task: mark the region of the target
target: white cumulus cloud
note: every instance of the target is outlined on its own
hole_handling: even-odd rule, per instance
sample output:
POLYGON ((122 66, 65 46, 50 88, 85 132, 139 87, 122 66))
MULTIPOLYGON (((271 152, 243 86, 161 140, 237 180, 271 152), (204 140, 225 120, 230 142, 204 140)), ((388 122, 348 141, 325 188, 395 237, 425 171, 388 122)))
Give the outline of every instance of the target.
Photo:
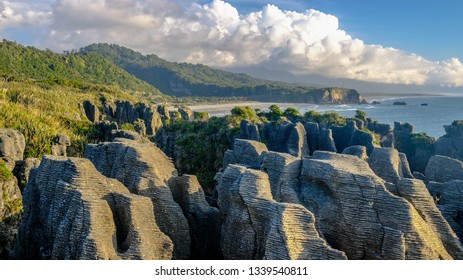
POLYGON ((50 10, 45 10, 39 5, 47 2, 39 3, 32 1, 23 0, 21 1, 0 1, 0 30, 10 27, 33 26, 41 25, 45 24, 50 21, 52 15, 50 10))
POLYGON ((24 0, 16 6, 4 0, 0 6, 3 11, 0 26, 7 24, 24 24, 36 21, 50 23, 49 37, 43 40, 43 46, 59 51, 78 48, 91 43, 100 42, 116 43, 147 53, 155 53, 169 60, 199 63, 220 67, 235 67, 258 66, 299 74, 315 74, 333 78, 347 78, 367 81, 417 85, 438 84, 448 86, 463 86, 463 64, 456 57, 443 61, 430 61, 418 55, 396 49, 366 44, 360 39, 354 38, 339 27, 339 21, 337 17, 312 9, 303 12, 285 11, 274 5, 266 5, 259 11, 241 15, 237 9, 227 2, 216 0, 204 5, 196 4, 189 0, 155 0, 41 0, 53 2, 49 12, 40 10, 28 15, 24 0))

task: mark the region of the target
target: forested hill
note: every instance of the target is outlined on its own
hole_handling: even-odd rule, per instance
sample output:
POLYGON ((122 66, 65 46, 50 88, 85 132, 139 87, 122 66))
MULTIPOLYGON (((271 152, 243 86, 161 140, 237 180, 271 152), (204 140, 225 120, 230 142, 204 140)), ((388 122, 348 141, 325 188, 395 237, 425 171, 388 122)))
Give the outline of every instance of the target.
POLYGON ((64 54, 58 54, 49 50, 43 51, 33 47, 26 47, 14 42, 3 40, 0 44, 0 74, 5 80, 36 81, 54 84, 58 84, 80 88, 100 86, 115 86, 121 89, 126 90, 140 92, 144 92, 150 95, 152 99, 161 98, 166 98, 158 89, 128 73, 109 60, 95 53, 88 53, 82 54, 75 52, 68 52, 64 54))
POLYGON ((359 93, 355 90, 335 88, 315 88, 265 80, 256 78, 243 74, 237 74, 211 68, 202 64, 175 63, 164 60, 155 55, 145 55, 127 48, 112 44, 92 44, 79 50, 82 55, 96 53, 110 60, 128 72, 156 87, 166 94, 179 97, 198 96, 231 98, 229 97, 242 97, 249 100, 277 102, 336 103, 357 103, 361 101, 359 93))

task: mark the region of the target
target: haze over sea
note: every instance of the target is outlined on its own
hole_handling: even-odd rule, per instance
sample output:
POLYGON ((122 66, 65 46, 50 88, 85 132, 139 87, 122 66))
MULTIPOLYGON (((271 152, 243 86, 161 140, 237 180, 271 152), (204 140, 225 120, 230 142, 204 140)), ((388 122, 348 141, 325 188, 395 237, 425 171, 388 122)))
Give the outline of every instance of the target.
MULTIPOLYGON (((437 138, 446 134, 443 126, 451 124, 454 120, 463 119, 463 97, 454 95, 442 95, 438 96, 420 96, 397 98, 398 97, 378 98, 370 98, 369 101, 376 100, 382 104, 372 105, 368 104, 362 105, 353 104, 331 105, 297 104, 284 103, 278 104, 282 109, 289 107, 293 107, 299 110, 303 114, 308 111, 313 110, 324 112, 333 111, 337 112, 342 116, 350 117, 354 116, 356 110, 362 110, 369 116, 382 123, 388 123, 393 127, 394 122, 407 122, 413 125, 415 133, 424 132, 433 137, 437 138), (402 101, 407 103, 407 105, 392 105, 396 101, 402 101), (429 104, 426 106, 421 106, 425 103, 429 104)), ((265 110, 273 103, 240 103, 238 104, 203 105, 191 106, 194 111, 204 111, 209 113, 213 116, 222 116, 230 113, 230 110, 235 106, 244 106, 248 105, 254 108, 259 108, 265 110)))

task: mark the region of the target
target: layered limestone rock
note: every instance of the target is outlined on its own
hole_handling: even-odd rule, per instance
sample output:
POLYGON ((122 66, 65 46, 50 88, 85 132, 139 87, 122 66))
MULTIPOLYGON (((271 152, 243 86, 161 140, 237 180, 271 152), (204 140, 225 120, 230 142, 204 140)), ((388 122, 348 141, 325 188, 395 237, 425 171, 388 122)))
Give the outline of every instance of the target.
POLYGON ((95 145, 88 145, 86 149, 85 157, 91 160, 95 166, 97 170, 107 177, 117 179, 133 193, 143 196, 149 197, 152 201, 157 223, 159 227, 172 241, 174 245, 173 257, 176 259, 188 259, 190 255, 190 239, 188 223, 180 207, 174 200, 168 185, 170 179, 177 176, 177 172, 171 161, 164 153, 151 143, 144 143, 126 139, 117 138, 114 142, 108 142, 95 145))
POLYGON ((71 144, 71 141, 68 135, 61 133, 56 136, 53 141, 54 143, 51 148, 52 152, 52 155, 57 156, 67 156, 67 146, 68 148, 71 144))
POLYGON ((253 124, 246 120, 242 120, 240 124, 240 133, 239 138, 257 141, 261 141, 261 139, 259 129, 257 125, 255 124, 253 124))
POLYGON ((189 121, 193 121, 194 119, 194 113, 190 108, 186 107, 179 107, 178 110, 178 112, 183 120, 189 121))
MULTIPOLYGON (((456 259, 463 259, 463 248, 461 243, 451 226, 449 219, 445 215, 441 208, 436 207, 433 199, 423 181, 405 178, 397 181, 397 191, 398 195, 404 198, 413 205, 421 217, 439 237, 447 251, 456 259)), ((450 211, 445 214, 450 214, 450 211)))
POLYGON ((100 117, 100 112, 98 108, 92 101, 86 100, 83 103, 83 109, 86 116, 88 120, 94 123, 98 122, 100 117))
POLYGON ((115 115, 115 119, 119 126, 120 126, 126 123, 130 123, 133 124, 139 119, 143 120, 146 130, 146 135, 154 135, 159 129, 162 125, 162 120, 160 115, 157 110, 157 107, 149 105, 144 103, 140 103, 135 105, 133 103, 126 101, 116 101, 117 108, 115 115))
POLYGON ((262 152, 263 163, 261 169, 268 174, 273 199, 278 202, 299 203, 298 194, 300 184, 299 179, 301 167, 302 159, 284 153, 270 152, 262 152))
POLYGON ((263 143, 251 140, 235 139, 234 146, 234 150, 227 150, 224 155, 223 166, 225 168, 230 164, 237 164, 237 163, 256 169, 260 169, 262 162, 262 153, 268 151, 267 146, 263 143))
POLYGON ((8 259, 13 247, 14 242, 22 212, 22 196, 15 177, 10 172, 7 177, 3 172, 6 170, 1 170, 4 166, 0 166, 0 171, 1 174, 0 179, 0 260, 8 259))
POLYGON ((445 183, 430 182, 427 186, 429 191, 434 198, 436 202, 438 208, 442 213, 442 214, 459 238, 462 243, 463 241, 463 180, 453 180, 445 183))
POLYGON ((441 155, 446 156, 457 159, 463 162, 463 123, 454 122, 454 124, 444 126, 446 134, 438 139, 435 144, 435 155, 441 155))
POLYGON ((373 150, 373 136, 369 133, 359 130, 355 121, 349 120, 344 127, 334 126, 331 127, 333 137, 336 147, 337 151, 342 151, 350 146, 358 145, 365 146, 367 151, 367 155, 370 155, 373 150))
POLYGON ((369 166, 375 173, 377 175, 383 179, 388 182, 395 183, 401 178, 403 177, 402 164, 401 159, 397 150, 392 148, 374 148, 368 160, 369 166))
POLYGON ((220 224, 220 213, 217 208, 209 206, 205 198, 204 192, 195 176, 189 175, 182 175, 184 176, 175 177, 170 180, 169 184, 174 200, 180 205, 185 216, 187 218, 190 229, 191 245, 191 259, 222 259, 222 254, 220 247, 220 235, 221 231, 220 224))
POLYGON ((17 161, 23 160, 23 158, 25 147, 25 139, 22 133, 18 131, 12 129, 0 128, 0 160, 3 160, 5 163, 7 168, 11 171, 13 170, 15 166, 17 161))
POLYGON ((86 159, 45 156, 39 167, 31 172, 30 180, 25 190, 24 199, 24 217, 21 224, 13 255, 16 259, 170 259, 172 255, 172 241, 157 227, 152 204, 148 198, 131 194, 126 187, 116 180, 106 178, 97 171, 90 161, 86 159))
POLYGON ((318 149, 322 151, 337 152, 336 146, 332 135, 332 131, 331 129, 321 128, 321 129, 318 140, 318 149))
POLYGON ((463 162, 455 159, 443 156, 436 155, 430 158, 426 167, 425 174, 427 180, 430 181, 440 182, 444 183, 453 180, 463 180, 463 162))
POLYGON ((342 153, 343 154, 353 155, 359 157, 360 159, 367 160, 368 158, 368 156, 366 152, 366 147, 364 146, 354 145, 356 146, 351 146, 344 149, 342 153))
POLYGON ((318 233, 315 227, 315 217, 301 205, 275 202, 272 197, 268 175, 263 172, 236 165, 229 165, 221 177, 218 187, 218 204, 223 217, 222 232, 222 248, 225 259, 345 259, 345 255, 339 251, 332 249, 318 233))
POLYGON ((438 228, 442 221, 436 222, 435 213, 432 209, 421 216, 424 208, 430 208, 429 201, 415 207, 404 198, 394 195, 386 189, 384 181, 373 172, 365 161, 354 156, 325 152, 315 152, 313 158, 302 159, 301 184, 301 203, 314 214, 317 220, 317 228, 332 247, 345 252, 349 259, 446 259, 461 258, 461 251, 459 247, 447 240, 443 243, 442 236, 451 236, 451 232, 443 232, 438 228))
POLYGON ((309 148, 310 154, 311 156, 317 149, 318 151, 318 141, 320 133, 320 129, 318 123, 311 122, 307 122, 304 126, 306 130, 307 134, 307 140, 309 148))
POLYGON ((269 150, 279 152, 288 153, 292 155, 297 157, 301 157, 309 154, 309 148, 307 142, 307 134, 303 125, 299 123, 294 124, 288 121, 284 122, 266 124, 263 129, 263 135, 266 140, 267 146, 269 150))

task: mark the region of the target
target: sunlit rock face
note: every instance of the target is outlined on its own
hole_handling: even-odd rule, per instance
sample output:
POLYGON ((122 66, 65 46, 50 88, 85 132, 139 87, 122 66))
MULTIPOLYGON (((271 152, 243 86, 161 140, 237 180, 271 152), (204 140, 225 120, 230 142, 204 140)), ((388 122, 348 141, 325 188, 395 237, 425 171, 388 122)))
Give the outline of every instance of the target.
POLYGON ((190 246, 191 242, 190 237, 188 223, 179 205, 175 202, 168 184, 169 179, 177 176, 177 171, 169 158, 159 149, 151 143, 144 143, 137 141, 117 138, 114 142, 107 142, 96 145, 88 145, 86 151, 86 156, 95 166, 97 170, 107 177, 116 179, 122 183, 132 193, 145 196, 151 199, 158 226, 172 241, 174 245, 173 257, 176 259, 188 259, 190 256, 190 246))
POLYGON ((24 217, 21 224, 13 255, 16 259, 171 259, 173 246, 172 241, 157 227, 152 204, 149 198, 133 194, 121 183, 116 180, 107 178, 99 173, 88 159, 45 156, 37 169, 32 170, 29 181, 24 193, 24 217))
POLYGON ((238 259, 262 259, 271 255, 268 245, 269 231, 268 212, 272 218, 279 217, 280 201, 292 209, 298 208, 296 220, 313 223, 315 231, 305 230, 313 238, 322 240, 323 248, 321 255, 311 254, 313 247, 303 251, 308 254, 292 254, 291 247, 283 240, 271 242, 281 242, 280 247, 289 249, 276 255, 285 258, 337 258, 342 256, 351 259, 463 259, 463 249, 457 236, 436 206, 423 181, 409 178, 406 163, 395 149, 380 149, 372 151, 373 160, 351 155, 317 151, 312 156, 300 159, 287 154, 264 151, 254 158, 258 162, 262 162, 261 166, 240 163, 240 160, 247 161, 242 157, 235 157, 234 165, 228 165, 223 173, 217 175, 219 197, 218 204, 224 220, 222 227, 222 247, 225 258, 238 259), (375 174, 375 169, 384 179, 375 174), (302 216, 311 217, 307 221, 302 216))

